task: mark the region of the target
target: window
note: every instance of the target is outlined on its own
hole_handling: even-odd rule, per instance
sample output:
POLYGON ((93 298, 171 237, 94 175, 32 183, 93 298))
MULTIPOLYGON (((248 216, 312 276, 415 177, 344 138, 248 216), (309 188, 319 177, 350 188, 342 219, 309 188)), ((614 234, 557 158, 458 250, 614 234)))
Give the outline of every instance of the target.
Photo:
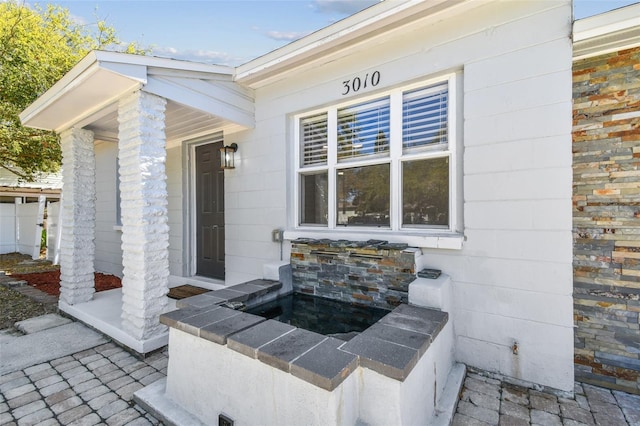
POLYGON ((453 182, 455 141, 453 99, 455 75, 436 82, 398 89, 373 98, 360 99, 354 103, 336 106, 296 117, 297 133, 296 201, 298 206, 297 223, 299 228, 356 229, 376 229, 397 231, 436 230, 455 230, 455 186, 453 182))

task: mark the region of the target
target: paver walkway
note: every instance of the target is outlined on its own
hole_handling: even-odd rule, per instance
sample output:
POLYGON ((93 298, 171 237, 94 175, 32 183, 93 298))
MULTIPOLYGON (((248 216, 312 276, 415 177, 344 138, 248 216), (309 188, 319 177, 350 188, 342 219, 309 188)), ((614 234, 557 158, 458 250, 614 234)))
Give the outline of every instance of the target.
POLYGON ((35 365, 0 377, 0 425, 85 425, 106 424, 110 426, 123 425, 156 425, 160 423, 132 401, 133 392, 165 376, 168 359, 166 351, 159 352, 143 360, 138 359, 113 343, 106 343, 88 350, 35 365))
MULTIPOLYGON (((168 360, 166 349, 141 361, 111 342, 78 353, 38 364, 0 377, 0 425, 85 425, 106 424, 110 426, 121 425, 159 425, 158 421, 131 400, 135 391, 165 376, 168 360)), ((564 425, 568 426, 587 425, 640 425, 640 396, 608 390, 585 384, 575 384, 575 398, 569 399, 505 383, 473 373, 468 373, 452 425, 564 425)))
POLYGON ((453 426, 472 425, 507 425, 512 426, 527 425, 562 426, 594 425, 613 426, 640 425, 640 396, 618 391, 614 391, 586 384, 576 383, 574 387, 575 398, 562 398, 548 393, 509 384, 474 373, 468 373, 464 383, 463 391, 453 421, 453 426))
MULTIPOLYGON (((167 375, 168 354, 166 349, 141 360, 111 342, 72 354, 52 359, 0 376, 0 425, 86 425, 105 424, 110 426, 123 425, 159 425, 159 421, 146 412, 131 399, 135 391, 167 375)), ((462 394, 453 421, 453 426, 470 425, 551 425, 577 426, 581 425, 640 426, 640 396, 577 383, 574 390, 575 397, 571 399, 508 384, 470 371, 466 377, 462 394)), ((17 331, 0 331, 0 338, 13 338, 17 331)))

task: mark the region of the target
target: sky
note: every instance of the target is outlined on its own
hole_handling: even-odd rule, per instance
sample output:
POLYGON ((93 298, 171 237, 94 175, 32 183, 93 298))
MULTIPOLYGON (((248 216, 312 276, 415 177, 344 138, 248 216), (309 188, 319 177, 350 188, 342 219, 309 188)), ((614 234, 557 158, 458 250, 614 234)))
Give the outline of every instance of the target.
MULTIPOLYGON (((82 24, 91 25, 98 20, 104 20, 117 31, 119 38, 125 42, 136 41, 143 47, 152 49, 152 55, 234 66, 242 64, 333 23, 378 2, 379 0, 193 0, 186 1, 170 0, 139 0, 135 1, 113 0, 83 0, 63 1, 50 0, 45 2, 59 5, 68 9, 73 17, 82 24)), ((574 0, 574 16, 579 19, 634 3, 640 0, 574 0)))

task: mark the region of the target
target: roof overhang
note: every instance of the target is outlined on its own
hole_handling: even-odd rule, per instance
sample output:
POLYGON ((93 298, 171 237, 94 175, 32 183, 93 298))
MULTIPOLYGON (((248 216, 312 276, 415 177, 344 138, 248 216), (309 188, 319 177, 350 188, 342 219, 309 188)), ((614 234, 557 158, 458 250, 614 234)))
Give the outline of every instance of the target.
POLYGON ((604 13, 575 21, 573 28, 573 59, 577 60, 635 47, 640 46, 640 2, 604 13))
POLYGON ((272 82, 284 73, 300 67, 312 67, 314 62, 359 43, 385 34, 389 31, 410 24, 426 17, 443 20, 445 11, 460 11, 462 7, 476 7, 484 2, 480 0, 392 0, 379 3, 298 40, 238 67, 236 73, 236 81, 253 88, 272 82))
MULTIPOLYGON (((173 120, 167 116, 167 121, 183 127, 174 131, 175 135, 201 131, 203 126, 220 127, 231 125, 249 128, 254 126, 252 93, 233 82, 234 68, 154 57, 93 50, 59 81, 20 114, 20 119, 25 126, 59 132, 72 127, 84 127, 102 132, 106 140, 117 137, 117 108, 118 100, 138 90, 143 90, 166 98, 168 102, 167 115, 174 114, 173 120), (186 128, 183 124, 186 116, 190 121, 201 123, 199 127, 186 128)), ((167 124, 167 134, 175 130, 167 124)))
POLYGON ((34 197, 45 196, 49 198, 59 199, 61 195, 61 190, 59 189, 26 188, 22 187, 6 187, 0 186, 0 196, 19 197, 34 197))

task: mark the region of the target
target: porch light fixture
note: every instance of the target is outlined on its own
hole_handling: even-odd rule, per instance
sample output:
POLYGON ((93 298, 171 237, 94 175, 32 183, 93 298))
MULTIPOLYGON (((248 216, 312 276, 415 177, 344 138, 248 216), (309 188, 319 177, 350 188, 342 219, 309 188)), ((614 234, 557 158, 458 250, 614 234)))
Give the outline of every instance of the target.
POLYGON ((221 163, 220 165, 221 169, 235 169, 234 159, 234 155, 238 148, 238 146, 236 143, 232 143, 232 144, 228 146, 224 146, 220 148, 220 159, 221 163))

